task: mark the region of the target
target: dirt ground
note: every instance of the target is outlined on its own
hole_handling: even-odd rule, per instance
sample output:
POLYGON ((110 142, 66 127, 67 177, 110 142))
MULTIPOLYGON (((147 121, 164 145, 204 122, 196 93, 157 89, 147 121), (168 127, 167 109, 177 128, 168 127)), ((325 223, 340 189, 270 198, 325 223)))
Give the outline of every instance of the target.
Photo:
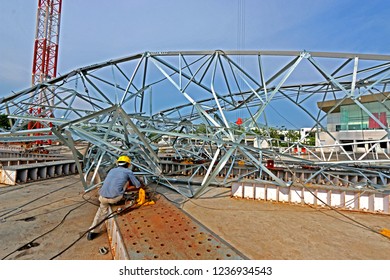
MULTIPOLYGON (((249 259, 290 260, 390 260, 390 239, 375 232, 383 228, 390 229, 390 215, 379 215, 349 212, 338 212, 327 209, 315 209, 308 206, 300 206, 242 199, 230 198, 230 188, 211 188, 199 199, 187 200, 175 192, 159 186, 156 190, 182 209, 189 215, 229 243, 249 259)), ((113 258, 110 253, 103 255, 99 253, 99 248, 104 247, 109 248, 107 234, 102 234, 92 241, 87 241, 84 234, 90 225, 97 208, 97 200, 96 191, 85 195, 77 175, 18 186, 0 188, 0 257, 4 259, 47 260, 52 258, 62 260, 108 260, 113 258)))

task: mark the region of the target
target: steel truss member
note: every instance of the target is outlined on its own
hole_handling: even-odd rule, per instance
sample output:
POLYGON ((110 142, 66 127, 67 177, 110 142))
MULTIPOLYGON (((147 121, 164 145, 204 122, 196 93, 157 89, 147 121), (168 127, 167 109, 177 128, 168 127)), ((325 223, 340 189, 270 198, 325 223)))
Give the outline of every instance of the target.
POLYGON ((387 115, 390 104, 387 88, 390 74, 390 56, 378 55, 284 51, 217 51, 146 52, 81 68, 0 99, 2 110, 14 121, 11 129, 0 134, 1 142, 60 140, 70 147, 75 158, 84 160, 84 165, 78 167, 86 190, 95 187, 92 179, 104 172, 119 154, 131 155, 137 172, 149 180, 156 180, 189 197, 198 197, 210 184, 227 186, 244 178, 281 186, 286 186, 298 181, 302 183, 321 183, 335 186, 371 188, 388 192, 389 134, 387 115), (292 120, 301 118, 310 124, 298 137, 293 132, 298 129, 292 120), (78 140, 87 141, 91 146, 84 155, 78 152, 74 143, 78 140), (40 121, 41 129, 25 130, 29 121, 40 121), (296 179, 295 170, 308 169, 308 175, 296 179), (29 109, 33 106, 40 108, 39 115, 31 115, 29 109), (284 177, 277 176, 275 169, 285 169, 284 177), (363 136, 358 142, 352 138, 358 133, 363 136), (48 98, 35 98, 43 94, 50 94, 50 103, 48 98), (374 130, 379 136, 375 139, 370 139, 374 130), (348 134, 351 141, 346 141, 341 137, 348 134), (36 100, 41 100, 42 104, 35 104, 36 100))

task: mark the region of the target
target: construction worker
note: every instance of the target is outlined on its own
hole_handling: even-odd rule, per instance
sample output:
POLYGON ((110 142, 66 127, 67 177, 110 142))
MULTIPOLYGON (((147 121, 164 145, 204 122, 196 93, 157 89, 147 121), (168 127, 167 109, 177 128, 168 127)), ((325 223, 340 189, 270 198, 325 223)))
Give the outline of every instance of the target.
POLYGON ((120 156, 117 160, 117 166, 109 171, 99 192, 99 198, 100 204, 99 208, 96 213, 95 217, 89 231, 87 235, 87 239, 91 240, 96 237, 103 228, 104 222, 99 226, 97 226, 103 219, 107 217, 108 213, 108 209, 110 204, 114 204, 120 201, 123 197, 124 192, 129 185, 134 186, 138 189, 141 187, 141 184, 129 168, 131 164, 131 159, 127 156, 120 156))

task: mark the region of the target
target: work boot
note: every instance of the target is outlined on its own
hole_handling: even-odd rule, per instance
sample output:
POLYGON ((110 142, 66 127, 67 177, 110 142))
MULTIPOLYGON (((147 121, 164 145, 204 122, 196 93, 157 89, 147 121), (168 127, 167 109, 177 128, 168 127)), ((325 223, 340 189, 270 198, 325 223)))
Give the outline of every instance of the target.
POLYGON ((88 232, 87 236, 87 240, 92 240, 99 234, 92 232, 88 232))

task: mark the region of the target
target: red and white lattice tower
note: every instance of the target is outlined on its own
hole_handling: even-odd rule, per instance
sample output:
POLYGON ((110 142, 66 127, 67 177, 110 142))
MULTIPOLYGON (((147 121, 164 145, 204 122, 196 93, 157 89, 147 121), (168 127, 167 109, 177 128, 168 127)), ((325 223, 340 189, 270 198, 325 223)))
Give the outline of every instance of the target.
POLYGON ((34 53, 32 73, 32 84, 34 85, 49 79, 56 77, 57 71, 58 51, 59 43, 60 21, 62 2, 62 0, 38 0, 37 20, 36 25, 36 31, 34 47, 34 53))
MULTIPOLYGON (((36 32, 34 46, 34 52, 32 72, 32 85, 35 85, 56 77, 59 45, 60 21, 62 4, 62 0, 38 0, 38 4, 36 28, 36 32)), ((42 91, 36 96, 33 104, 30 109, 30 114, 34 116, 45 117, 51 117, 51 110, 49 109, 53 103, 53 94, 47 90, 46 91, 42 91)), ((39 122, 30 122, 28 126, 29 129, 40 128, 44 126, 39 122)))

